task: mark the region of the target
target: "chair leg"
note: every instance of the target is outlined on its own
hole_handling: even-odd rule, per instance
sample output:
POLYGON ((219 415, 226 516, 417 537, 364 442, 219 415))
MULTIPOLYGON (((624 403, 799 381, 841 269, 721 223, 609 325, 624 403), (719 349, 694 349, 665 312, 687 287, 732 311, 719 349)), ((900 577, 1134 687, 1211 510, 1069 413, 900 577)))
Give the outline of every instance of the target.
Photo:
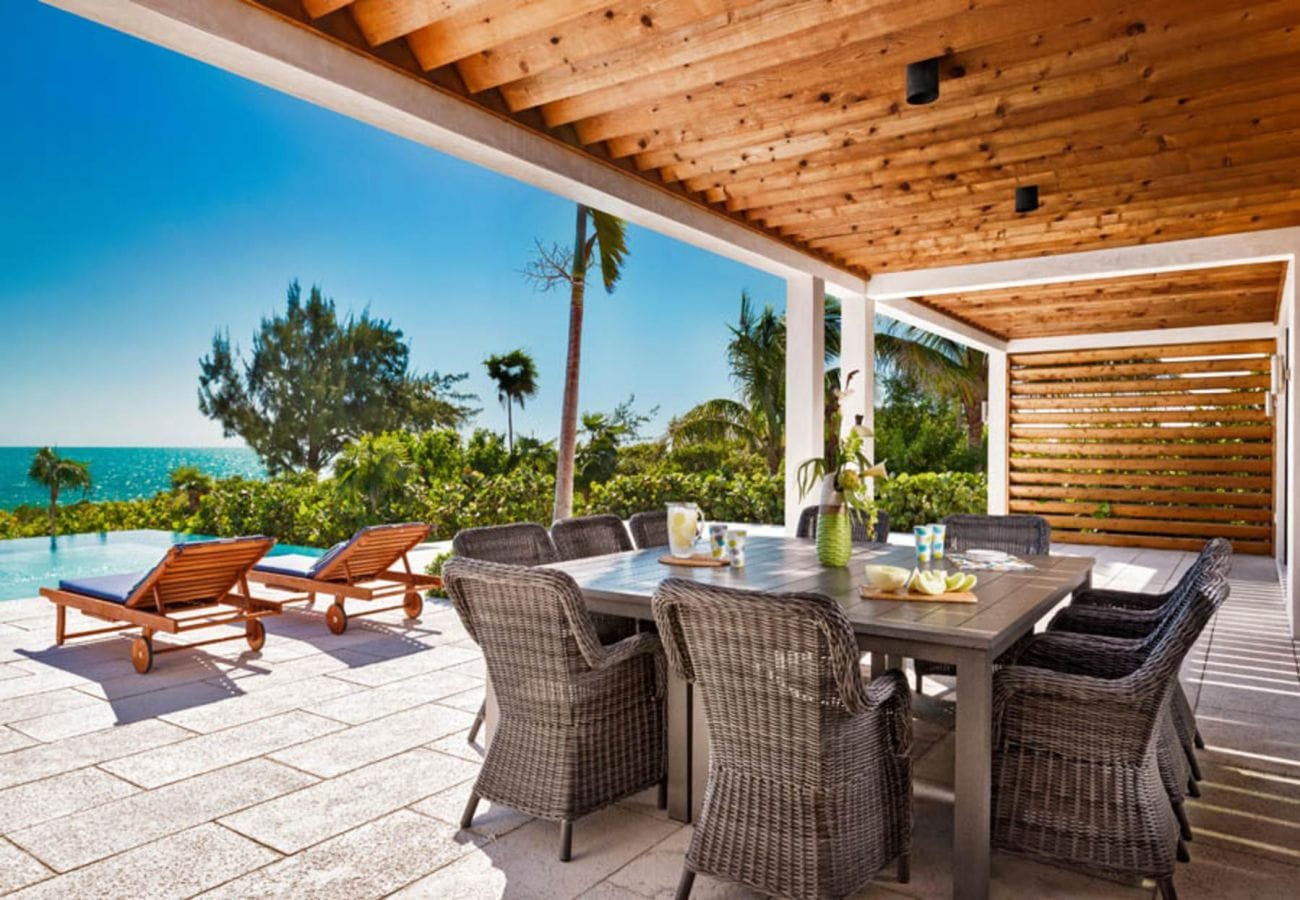
POLYGON ((915 684, 914 693, 919 695, 923 693, 923 675, 918 669, 915 673, 915 684))
POLYGON ((561 838, 559 858, 561 862, 567 862, 571 860, 572 837, 572 826, 573 824, 571 820, 563 820, 561 823, 561 838))
POLYGON ((1188 850, 1184 841, 1180 839, 1177 844, 1176 857, 1179 862, 1185 863, 1190 862, 1191 858, 1188 850))
POLYGON ((1157 879, 1157 887, 1161 900, 1177 900, 1177 896, 1172 877, 1157 879))
POLYGON ((465 808, 462 815, 460 825, 462 829, 467 829, 471 827, 472 821, 480 798, 476 792, 471 792, 465 808))
POLYGON ((667 777, 665 776, 658 782, 657 801, 657 807, 661 810, 666 810, 668 806, 668 786, 667 777))
POLYGON ((1194 744, 1197 749, 1205 749, 1205 742, 1198 728, 1194 733, 1194 744))
POLYGON ((905 852, 899 855, 897 862, 897 881, 901 884, 906 884, 910 882, 910 852, 905 852))
POLYGON ((675 900, 688 900, 691 893, 693 884, 695 877, 695 872, 688 869, 684 869, 675 896, 675 900))
POLYGON ((1199 798, 1201 795, 1201 791, 1194 778, 1188 778, 1187 794, 1194 798, 1199 798))
POLYGON ((475 743, 478 733, 484 722, 486 706, 485 700, 481 705, 471 726, 467 739, 467 743, 475 743))
POLYGON ((1189 749, 1185 754, 1188 760, 1191 776, 1194 781, 1198 782, 1203 780, 1203 776, 1195 752, 1189 749))
POLYGON ((60 646, 64 644, 66 631, 66 606, 60 604, 56 606, 56 645, 60 646))
POLYGON ((1183 802, 1179 801, 1173 804, 1173 809, 1178 822, 1181 837, 1183 841, 1192 841, 1192 831, 1186 813, 1183 802))

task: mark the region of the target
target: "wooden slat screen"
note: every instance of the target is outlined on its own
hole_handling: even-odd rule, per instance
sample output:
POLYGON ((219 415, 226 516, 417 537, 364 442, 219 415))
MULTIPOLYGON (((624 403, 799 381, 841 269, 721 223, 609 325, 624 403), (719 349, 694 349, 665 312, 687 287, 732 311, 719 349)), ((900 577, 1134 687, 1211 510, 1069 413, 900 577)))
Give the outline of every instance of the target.
POLYGON ((1195 550, 1210 536, 1229 537, 1238 553, 1273 553, 1274 426, 1265 401, 1271 384, 1272 340, 1247 341, 1020 354, 1008 357, 1010 511, 1043 515, 1051 524, 1056 542, 1195 550))

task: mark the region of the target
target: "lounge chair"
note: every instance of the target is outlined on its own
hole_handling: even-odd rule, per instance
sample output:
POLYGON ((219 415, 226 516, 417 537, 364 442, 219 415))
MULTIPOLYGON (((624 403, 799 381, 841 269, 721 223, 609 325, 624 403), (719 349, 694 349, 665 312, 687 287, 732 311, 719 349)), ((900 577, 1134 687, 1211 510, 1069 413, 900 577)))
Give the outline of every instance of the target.
POLYGON ((58 588, 41 588, 40 593, 57 606, 56 644, 61 645, 69 638, 111 633, 140 626, 142 634, 132 642, 131 657, 136 671, 143 675, 151 670, 155 654, 244 638, 254 652, 261 649, 266 637, 261 617, 279 614, 283 600, 252 597, 247 585, 251 569, 274 545, 274 539, 259 536, 179 543, 171 547, 151 571, 60 580, 58 588), (158 632, 177 634, 207 627, 242 624, 246 634, 154 648, 153 637, 158 632), (76 632, 67 632, 66 614, 69 607, 89 616, 119 625, 76 632), (230 612, 213 612, 218 607, 226 607, 230 612))
POLYGON ((350 614, 354 616, 365 616, 400 608, 412 619, 419 616, 423 608, 423 590, 441 586, 441 578, 412 571, 408 553, 428 537, 430 527, 422 522, 364 527, 348 540, 337 544, 320 558, 295 554, 272 557, 258 564, 249 574, 250 580, 271 588, 307 593, 312 602, 317 594, 331 594, 334 600, 324 617, 331 633, 342 634, 347 630, 349 616, 344 603, 349 599, 371 602, 401 595, 402 603, 350 614))

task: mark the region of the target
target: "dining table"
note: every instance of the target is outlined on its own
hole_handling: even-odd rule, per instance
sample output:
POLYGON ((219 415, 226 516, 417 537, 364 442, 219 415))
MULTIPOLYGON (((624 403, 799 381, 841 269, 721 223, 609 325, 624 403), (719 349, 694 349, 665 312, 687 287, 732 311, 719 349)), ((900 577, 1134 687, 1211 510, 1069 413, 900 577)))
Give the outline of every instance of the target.
MULTIPOLYGON (((1091 583, 1093 558, 1052 555, 1020 557, 1026 568, 979 570, 974 603, 936 602, 901 594, 899 599, 862 599, 867 563, 912 567, 918 565, 914 547, 888 544, 857 544, 847 567, 828 567, 819 562, 813 540, 778 536, 752 536, 746 544, 744 566, 694 567, 666 564, 667 547, 644 549, 554 563, 550 567, 566 572, 578 583, 590 610, 652 622, 651 602, 656 587, 667 577, 685 578, 705 584, 774 592, 817 592, 839 602, 875 675, 909 657, 956 666, 953 879, 953 896, 963 900, 988 897, 990 865, 993 676, 996 660, 1062 600, 1091 583)), ((708 700, 670 671, 666 700, 669 817, 685 823, 698 813, 707 777, 709 738, 703 708, 708 700)), ((487 724, 491 733, 496 710, 489 691, 487 724)), ((929 562, 928 567, 954 569, 951 560, 929 562)))

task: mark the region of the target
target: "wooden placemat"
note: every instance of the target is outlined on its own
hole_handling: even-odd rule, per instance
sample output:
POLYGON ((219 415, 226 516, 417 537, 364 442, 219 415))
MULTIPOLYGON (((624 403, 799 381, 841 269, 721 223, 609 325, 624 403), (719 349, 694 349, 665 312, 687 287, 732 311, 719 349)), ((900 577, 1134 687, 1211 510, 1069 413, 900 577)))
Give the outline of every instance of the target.
POLYGON ((957 603, 974 603, 978 601, 975 594, 969 591, 955 592, 946 592, 939 594, 927 594, 912 592, 884 591, 875 589, 868 586, 862 586, 859 593, 863 599, 926 602, 957 603))
POLYGON ((667 555, 660 557, 658 561, 664 565, 683 567, 724 567, 729 565, 730 561, 726 558, 715 558, 710 555, 702 554, 694 554, 689 557, 683 558, 667 555))

